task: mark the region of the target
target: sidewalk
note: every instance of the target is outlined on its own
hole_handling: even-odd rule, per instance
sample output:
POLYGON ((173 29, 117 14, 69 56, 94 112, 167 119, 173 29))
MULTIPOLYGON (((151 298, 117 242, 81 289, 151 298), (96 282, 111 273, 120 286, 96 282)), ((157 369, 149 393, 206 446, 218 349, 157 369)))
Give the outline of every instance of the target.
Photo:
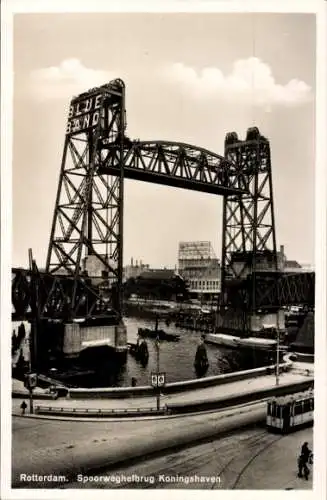
MULTIPOLYGON (((271 388, 276 386, 276 380, 275 375, 266 375, 244 380, 205 388, 201 388, 178 393, 161 396, 161 408, 166 404, 199 402, 218 398, 226 396, 240 395, 249 392, 267 388, 271 388)), ((105 409, 140 409, 156 408, 156 395, 150 396, 133 397, 116 399, 80 399, 60 398, 56 400, 42 400, 34 397, 34 406, 45 406, 54 408, 105 409)), ((294 373, 292 371, 280 374, 279 386, 305 381, 309 378, 306 373, 301 371, 294 373)), ((20 406, 22 399, 16 398, 12 400, 12 412, 16 415, 20 414, 20 406)))
POLYGON ((250 465, 244 472, 240 478, 238 485, 238 489, 248 489, 252 488, 261 489, 274 489, 278 487, 285 490, 297 490, 301 489, 305 490, 312 489, 313 483, 312 465, 310 468, 309 480, 307 481, 303 478, 297 478, 297 463, 296 458, 299 453, 300 447, 305 441, 309 442, 309 448, 313 450, 313 428, 311 427, 284 436, 280 439, 275 441, 272 446, 268 447, 261 452, 259 456, 254 457, 250 465))

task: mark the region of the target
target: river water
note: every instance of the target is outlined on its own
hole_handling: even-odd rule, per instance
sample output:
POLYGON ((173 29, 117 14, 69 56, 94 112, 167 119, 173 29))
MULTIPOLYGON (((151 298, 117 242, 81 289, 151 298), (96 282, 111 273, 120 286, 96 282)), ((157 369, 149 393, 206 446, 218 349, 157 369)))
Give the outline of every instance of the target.
MULTIPOLYGON (((118 387, 131 386, 132 378, 136 379, 136 385, 150 385, 151 372, 157 372, 157 359, 155 345, 155 341, 151 339, 145 339, 148 345, 149 357, 148 363, 145 367, 128 352, 125 365, 117 365, 114 360, 103 358, 96 359, 96 363, 87 374, 81 374, 81 368, 77 362, 64 374, 60 369, 56 372, 49 370, 48 375, 54 378, 58 378, 71 385, 83 387, 118 387)), ((164 322, 159 324, 159 328, 171 333, 176 333, 180 335, 180 342, 161 341, 160 345, 159 370, 166 373, 166 383, 198 378, 194 368, 194 361, 197 348, 201 340, 201 332, 186 330, 177 328, 172 324, 168 327, 164 322)), ((205 344, 209 363, 209 368, 204 376, 211 376, 263 366, 267 363, 267 355, 253 350, 245 350, 230 349, 215 345, 205 344)), ((138 328, 154 328, 154 321, 127 317, 123 319, 127 328, 127 342, 136 343, 138 328)))
MULTIPOLYGON (((159 324, 159 328, 171 333, 176 333, 180 335, 180 342, 161 341, 160 345, 159 370, 166 373, 166 383, 198 378, 193 365, 197 348, 201 340, 201 332, 190 331, 177 328, 172 325, 168 327, 165 323, 159 324)), ((83 385, 87 387, 98 386, 131 386, 131 379, 135 377, 137 386, 150 384, 151 372, 157 372, 157 359, 155 341, 151 339, 146 339, 149 353, 148 365, 144 367, 131 354, 127 354, 127 361, 125 365, 118 367, 108 364, 101 368, 101 377, 83 379, 83 385)), ((262 366, 267 363, 266 356, 261 353, 250 351, 242 351, 206 344, 209 367, 205 376, 212 376, 262 366)), ((138 328, 154 328, 154 322, 129 317, 124 319, 127 330, 128 342, 136 343, 138 328)))

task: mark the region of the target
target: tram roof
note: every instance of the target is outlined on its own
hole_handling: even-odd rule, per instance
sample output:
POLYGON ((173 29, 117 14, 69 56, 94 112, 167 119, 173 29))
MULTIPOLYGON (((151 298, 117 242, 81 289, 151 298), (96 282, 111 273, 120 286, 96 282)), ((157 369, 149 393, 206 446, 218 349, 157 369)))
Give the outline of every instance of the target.
POLYGON ((313 390, 309 390, 304 392, 299 393, 291 394, 284 396, 272 398, 267 402, 272 403, 274 403, 278 405, 283 405, 295 402, 298 402, 309 399, 314 397, 314 392, 313 390))

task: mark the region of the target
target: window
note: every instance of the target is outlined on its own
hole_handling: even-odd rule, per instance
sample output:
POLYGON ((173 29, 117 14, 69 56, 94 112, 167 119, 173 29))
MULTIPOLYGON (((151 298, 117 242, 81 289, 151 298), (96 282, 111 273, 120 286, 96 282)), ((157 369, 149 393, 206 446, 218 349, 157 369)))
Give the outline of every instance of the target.
POLYGON ((274 418, 277 418, 275 417, 279 416, 278 411, 280 407, 274 402, 273 402, 268 406, 270 406, 269 415, 270 415, 274 418))
POLYGON ((310 405, 311 407, 310 402, 310 400, 308 399, 309 400, 305 400, 303 403, 303 412, 306 413, 310 411, 311 410, 310 405))
POLYGON ((284 419, 290 416, 291 405, 287 404, 286 405, 282 407, 282 418, 284 418, 284 419))
POLYGON ((295 403, 294 412, 294 416, 299 415, 303 413, 303 401, 299 401, 295 403))

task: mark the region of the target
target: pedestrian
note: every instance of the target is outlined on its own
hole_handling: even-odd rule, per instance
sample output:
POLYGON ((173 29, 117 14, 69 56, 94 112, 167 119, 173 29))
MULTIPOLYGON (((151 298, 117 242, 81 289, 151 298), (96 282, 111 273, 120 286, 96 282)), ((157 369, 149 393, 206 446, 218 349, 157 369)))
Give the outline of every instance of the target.
POLYGON ((308 442, 305 442, 302 446, 300 455, 298 459, 298 477, 302 478, 304 474, 304 476, 306 480, 308 480, 309 472, 308 464, 309 460, 312 455, 312 453, 308 446, 308 442))
POLYGON ((25 401, 23 401, 20 406, 20 407, 22 411, 22 415, 26 414, 25 413, 25 411, 27 407, 27 405, 25 401))

